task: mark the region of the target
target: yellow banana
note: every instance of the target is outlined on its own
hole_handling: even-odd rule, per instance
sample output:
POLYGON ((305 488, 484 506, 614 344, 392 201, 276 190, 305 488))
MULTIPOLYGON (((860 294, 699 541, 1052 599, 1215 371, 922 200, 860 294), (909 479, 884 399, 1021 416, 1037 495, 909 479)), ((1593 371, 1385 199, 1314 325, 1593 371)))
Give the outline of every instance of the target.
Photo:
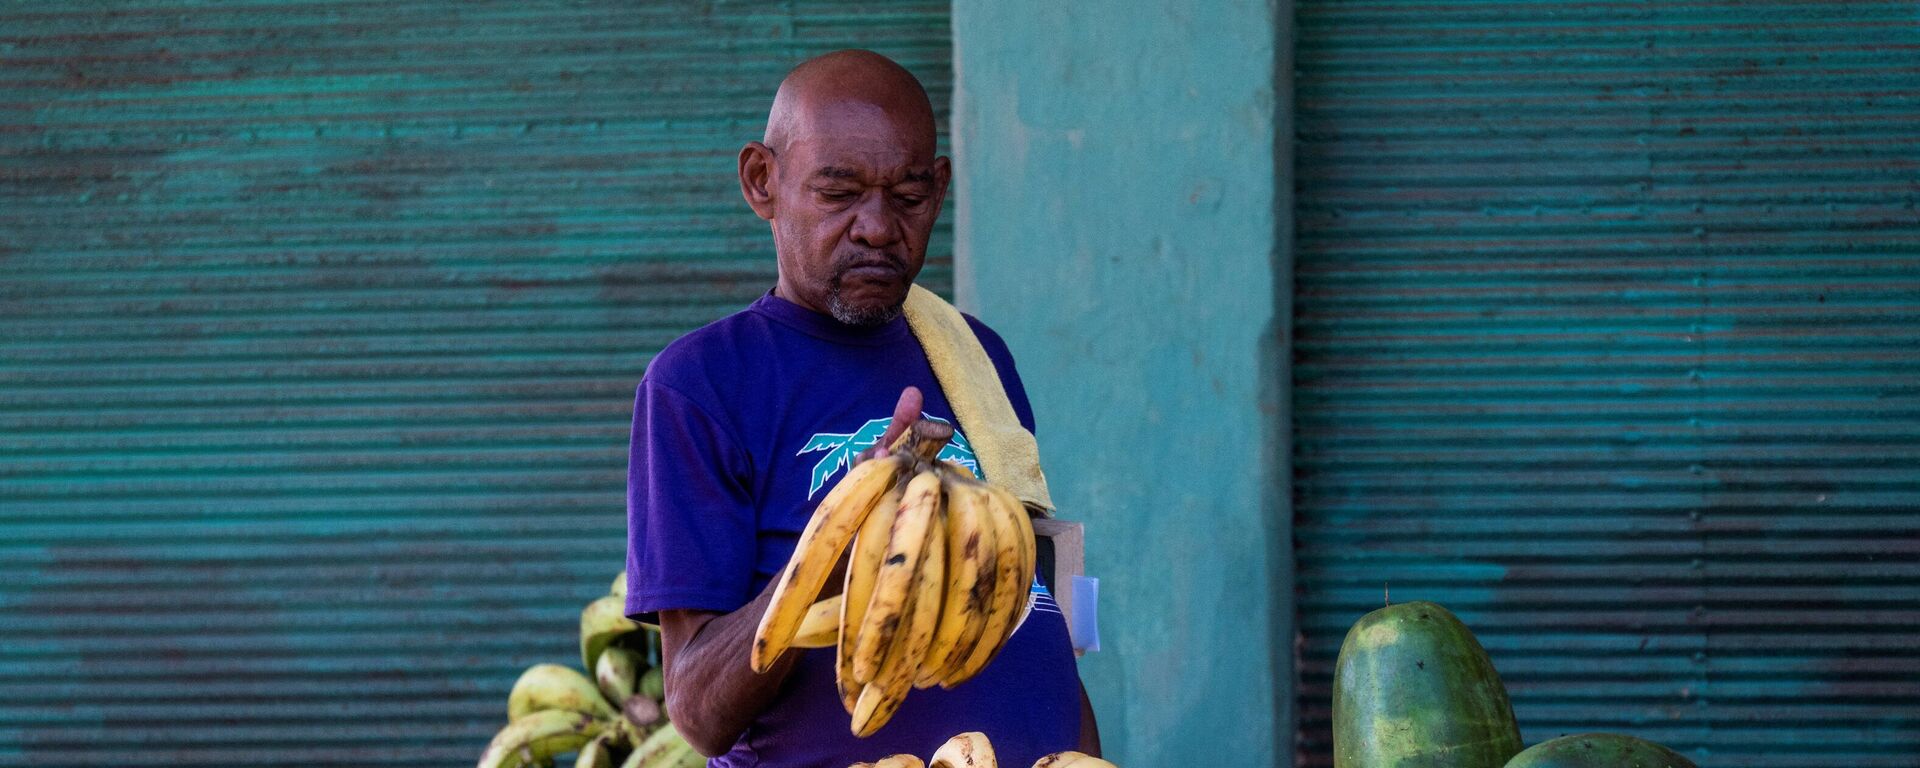
POLYGON ((478 761, 476 768, 512 768, 549 763, 554 756, 579 749, 604 730, 605 721, 584 713, 556 709, 534 712, 514 720, 496 734, 478 761))
POLYGON ((1027 599, 1028 590, 1037 573, 1037 541, 1032 522, 1032 515, 1027 509, 1025 504, 1011 491, 1003 487, 989 485, 988 489, 994 495, 999 498, 1008 515, 1013 519, 1019 532, 1019 550, 1024 557, 1021 571, 1023 575, 1023 600, 1027 599))
POLYGON ((609 595, 593 600, 582 612, 580 626, 580 643, 584 670, 594 670, 600 653, 615 640, 622 636, 640 630, 640 625, 625 616, 625 598, 609 595))
POLYGON ((892 527, 910 479, 902 476, 877 502, 874 509, 863 522, 853 544, 844 583, 838 629, 836 681, 844 707, 849 714, 854 713, 862 682, 854 677, 854 655, 859 631, 870 603, 875 581, 885 556, 892 527))
POLYGON ((985 734, 977 731, 963 733, 953 737, 940 747, 930 759, 928 768, 997 768, 997 761, 990 742, 985 734))
POLYGON ((627 574, 623 569, 613 581, 610 588, 610 595, 625 598, 628 593, 628 587, 627 574))
POLYGON ((852 724, 856 736, 864 737, 872 734, 890 720, 911 690, 933 638, 944 588, 945 534, 944 511, 936 495, 931 512, 932 519, 923 532, 922 555, 918 572, 912 575, 903 625, 876 672, 875 677, 857 699, 852 724))
POLYGON ((953 474, 957 474, 963 476, 968 479, 977 479, 975 473, 964 465, 950 460, 941 460, 939 464, 941 468, 953 474))
POLYGON ((997 498, 989 492, 983 500, 983 519, 994 528, 996 575, 993 595, 981 636, 965 660, 942 680, 943 687, 951 688, 973 677, 991 661, 1008 634, 1015 618, 1014 613, 1027 601, 1030 575, 1023 580, 1020 571, 1027 558, 1021 553, 1020 531, 997 498))
POLYGON ((611 718, 615 713, 594 683, 579 672, 557 664, 538 664, 525 670, 511 689, 508 704, 508 719, 514 721, 538 711, 557 710, 580 713, 603 718, 611 718))
POLYGON ((895 455, 869 460, 854 466, 820 503, 802 533, 757 628, 750 654, 751 667, 757 672, 765 673, 790 646, 809 608, 855 532, 881 496, 893 485, 895 477, 906 465, 906 457, 895 455))
POLYGON ((934 640, 915 680, 916 687, 924 688, 940 681, 946 672, 964 663, 983 630, 997 575, 994 554, 994 528, 983 518, 988 513, 979 483, 968 482, 949 476, 943 486, 946 493, 947 535, 946 585, 934 640))
POLYGON ((613 764, 610 743, 611 730, 606 730, 596 736, 580 749, 575 761, 575 768, 613 768, 613 764))
POLYGON ((1019 594, 1014 606, 1012 617, 992 655, 996 655, 1026 619, 1032 605, 1031 588, 1036 577, 1037 555, 1037 544, 1030 514, 1022 501, 1010 491, 998 486, 988 486, 988 490, 997 501, 997 506, 1012 524, 1012 529, 1016 531, 1016 548, 1021 557, 1019 594))
MULTIPOLYGON (((863 686, 855 703, 850 726, 856 737, 864 738, 876 732, 891 719, 910 691, 917 664, 909 658, 912 648, 911 627, 896 632, 891 644, 885 649, 872 681, 863 686)), ((920 591, 917 583, 909 585, 903 614, 911 618, 916 612, 920 591)), ((916 582, 920 574, 914 575, 916 582)))
POLYGON ((891 650, 889 657, 878 678, 862 688, 850 724, 851 729, 856 737, 864 738, 876 732, 891 719, 911 689, 911 670, 905 663, 905 636, 902 632, 891 650))
POLYGON ((859 629, 853 659, 855 680, 865 683, 873 682, 883 659, 905 620, 913 579, 920 567, 920 560, 926 550, 927 532, 932 523, 940 495, 940 479, 938 473, 929 470, 918 473, 907 486, 891 531, 885 556, 875 581, 871 598, 859 629))
POLYGON ((639 653, 619 646, 609 646, 600 655, 595 668, 595 681, 599 689, 615 707, 620 707, 634 695, 641 669, 645 664, 639 653))
POLYGON ((925 768, 925 764, 915 756, 908 754, 899 754, 884 758, 877 762, 872 764, 872 768, 925 768))
POLYGON ((824 648, 835 646, 839 636, 839 628, 838 624, 843 598, 839 595, 814 602, 810 607, 793 642, 793 647, 804 649, 824 648))
POLYGON ((936 496, 931 521, 926 530, 920 569, 913 582, 913 609, 906 624, 907 646, 903 660, 904 668, 900 671, 909 686, 925 678, 931 683, 932 675, 928 673, 929 655, 943 607, 942 602, 946 587, 947 531, 947 513, 941 496, 936 496))

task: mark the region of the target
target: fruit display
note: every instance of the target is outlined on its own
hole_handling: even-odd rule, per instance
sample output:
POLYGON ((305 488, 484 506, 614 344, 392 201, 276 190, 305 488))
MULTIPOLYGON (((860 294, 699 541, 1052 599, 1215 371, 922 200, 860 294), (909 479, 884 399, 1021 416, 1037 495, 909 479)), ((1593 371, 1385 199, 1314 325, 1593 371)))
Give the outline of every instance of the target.
MULTIPOLYGON (((999 768, 996 756, 990 741, 984 733, 968 732, 954 736, 945 743, 924 763, 914 755, 902 754, 892 755, 873 762, 856 763, 848 768, 999 768)), ((1075 751, 1066 751, 1046 755, 1034 763, 1032 768, 1116 768, 1113 763, 1075 751)))
POLYGON ((1631 736, 1593 733, 1557 738, 1524 750, 1507 692, 1486 651, 1462 621, 1439 604, 1419 601, 1389 606, 1364 615, 1347 632, 1336 662, 1332 708, 1335 768, 1696 768, 1691 762, 1663 746, 1631 736))
POLYGON ((1696 768, 1690 760, 1659 744, 1627 735, 1604 733, 1587 733, 1560 737, 1538 744, 1523 751, 1507 762, 1505 768, 1696 768))
POLYGON ((856 464, 817 506, 777 584, 754 636, 750 660, 754 670, 764 673, 788 649, 837 647, 836 680, 855 735, 870 736, 890 719, 910 690, 938 685, 950 688, 975 676, 1002 649, 1030 605, 1028 587, 1035 571, 1036 549, 1031 519, 1024 505, 1009 491, 979 480, 960 465, 934 459, 953 433, 951 425, 922 421, 900 439, 888 455, 856 464), (849 554, 841 595, 815 602, 843 554, 849 554))
POLYGON ((508 694, 508 725, 495 734, 479 759, 476 768, 519 768, 523 766, 553 766, 557 757, 575 752, 575 768, 700 768, 706 762, 665 719, 660 671, 652 661, 658 659, 658 631, 633 622, 624 615, 625 574, 614 581, 611 595, 594 600, 581 614, 580 646, 585 673, 559 664, 537 664, 524 671, 508 694))

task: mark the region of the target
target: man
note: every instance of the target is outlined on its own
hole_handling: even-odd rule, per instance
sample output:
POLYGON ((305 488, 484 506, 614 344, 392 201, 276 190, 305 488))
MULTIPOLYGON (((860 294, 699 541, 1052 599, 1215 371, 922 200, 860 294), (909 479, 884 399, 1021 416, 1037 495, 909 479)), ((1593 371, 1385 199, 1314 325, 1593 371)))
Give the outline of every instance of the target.
MULTIPOLYGON (((679 731, 717 767, 839 768, 901 752, 926 757, 949 737, 972 729, 988 733, 1006 766, 1027 766, 1044 754, 1071 748, 1098 754, 1098 739, 1061 615, 1046 596, 991 665, 962 686, 911 692, 893 719, 870 738, 855 739, 835 686, 833 650, 790 651, 765 675, 749 669, 749 645, 778 575, 817 503, 852 463, 872 456, 918 418, 954 418, 901 311, 948 188, 950 160, 936 156, 935 118, 925 90, 903 67, 871 51, 841 51, 804 62, 786 77, 775 96, 763 141, 749 143, 738 156, 738 176, 747 205, 770 224, 777 256, 777 285, 747 309, 680 338, 653 360, 637 392, 629 468, 629 615, 657 619, 662 629, 667 708, 679 731)), ((994 362, 1022 424, 1032 430, 1032 413, 1004 342, 974 318, 967 318, 994 362)), ((975 466, 962 423, 942 455, 975 466)))

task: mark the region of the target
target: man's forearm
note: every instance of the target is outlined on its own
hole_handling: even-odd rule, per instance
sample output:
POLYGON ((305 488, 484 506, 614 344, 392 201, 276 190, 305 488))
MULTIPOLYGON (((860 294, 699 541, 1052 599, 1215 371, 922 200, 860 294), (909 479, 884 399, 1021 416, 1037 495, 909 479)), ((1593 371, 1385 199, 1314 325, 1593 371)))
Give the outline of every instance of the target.
POLYGON ((728 750, 756 717, 775 698, 798 656, 794 651, 786 654, 765 674, 754 673, 749 665, 751 641, 771 596, 771 584, 753 602, 727 614, 681 611, 662 611, 663 658, 668 712, 685 739, 705 756, 716 756, 728 750))

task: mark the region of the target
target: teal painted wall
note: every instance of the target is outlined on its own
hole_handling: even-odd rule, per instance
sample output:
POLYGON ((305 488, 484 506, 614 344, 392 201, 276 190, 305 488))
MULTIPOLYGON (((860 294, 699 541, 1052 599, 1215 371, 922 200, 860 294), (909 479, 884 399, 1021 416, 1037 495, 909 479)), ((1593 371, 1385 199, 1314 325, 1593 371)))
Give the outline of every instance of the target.
POLYGON ((1278 357, 1287 309, 1286 222, 1285 155, 1274 148, 1288 132, 1275 106, 1289 101, 1273 74, 1286 57, 1287 17, 1266 3, 1135 3, 1125 14, 1091 6, 988 0, 955 6, 956 294, 1009 340, 1036 408, 1043 456, 1062 516, 1087 523, 1089 571, 1102 579, 1102 651, 1082 660, 1110 756, 1124 766, 1272 766, 1290 762, 1290 534, 1284 489, 1285 402, 1278 357))

